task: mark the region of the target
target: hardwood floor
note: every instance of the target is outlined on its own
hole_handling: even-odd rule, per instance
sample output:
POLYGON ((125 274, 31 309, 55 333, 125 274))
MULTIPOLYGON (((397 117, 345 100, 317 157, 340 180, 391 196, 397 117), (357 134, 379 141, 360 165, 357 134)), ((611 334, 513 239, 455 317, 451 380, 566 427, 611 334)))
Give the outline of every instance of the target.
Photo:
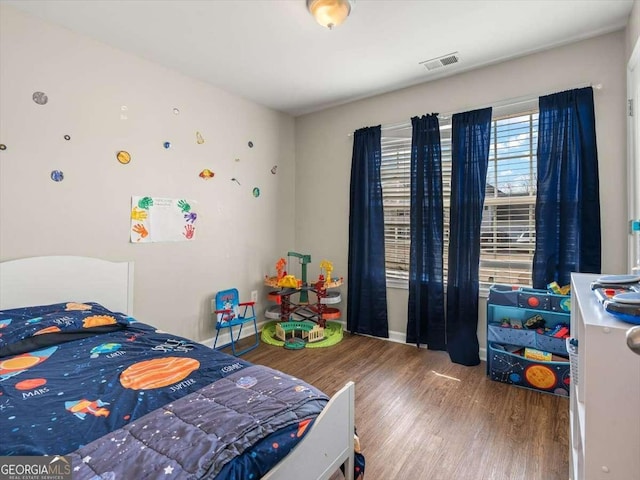
POLYGON ((568 458, 569 412, 568 398, 545 394, 492 381, 485 375, 486 363, 473 367, 466 367, 451 363, 446 352, 437 352, 382 340, 345 333, 343 341, 333 347, 308 349, 294 351, 261 343, 258 348, 243 355, 243 359, 275 368, 311 383, 331 396, 349 379, 356 383, 356 424, 366 462, 365 480, 567 480, 569 476, 568 458))

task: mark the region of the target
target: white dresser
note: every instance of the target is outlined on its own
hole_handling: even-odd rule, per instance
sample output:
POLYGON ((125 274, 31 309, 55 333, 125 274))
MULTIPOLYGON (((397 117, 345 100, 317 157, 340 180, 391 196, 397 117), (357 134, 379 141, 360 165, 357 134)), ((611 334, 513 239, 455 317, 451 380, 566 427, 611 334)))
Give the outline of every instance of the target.
POLYGON ((640 480, 640 355, 634 354, 626 345, 626 331, 635 325, 620 321, 605 311, 590 288, 590 284, 600 276, 591 274, 572 274, 571 334, 578 342, 577 378, 573 376, 570 394, 570 480, 640 480))

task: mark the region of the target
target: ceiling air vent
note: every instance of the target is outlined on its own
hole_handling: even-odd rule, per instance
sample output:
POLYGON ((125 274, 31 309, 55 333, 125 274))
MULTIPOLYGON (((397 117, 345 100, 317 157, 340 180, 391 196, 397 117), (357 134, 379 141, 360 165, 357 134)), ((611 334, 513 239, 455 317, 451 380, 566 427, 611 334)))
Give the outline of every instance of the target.
POLYGON ((459 62, 459 56, 458 51, 450 54, 418 63, 425 66, 429 71, 454 64, 459 62))

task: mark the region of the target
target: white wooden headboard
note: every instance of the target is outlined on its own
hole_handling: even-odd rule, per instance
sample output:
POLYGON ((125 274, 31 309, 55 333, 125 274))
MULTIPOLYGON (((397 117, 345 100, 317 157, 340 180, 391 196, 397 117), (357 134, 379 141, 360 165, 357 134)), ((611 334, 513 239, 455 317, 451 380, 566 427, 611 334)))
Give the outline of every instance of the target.
POLYGON ((85 302, 93 301, 101 304, 110 310, 133 315, 133 262, 113 262, 95 258, 72 256, 45 256, 12 260, 0 263, 0 310, 28 306, 43 305, 70 301, 85 302))

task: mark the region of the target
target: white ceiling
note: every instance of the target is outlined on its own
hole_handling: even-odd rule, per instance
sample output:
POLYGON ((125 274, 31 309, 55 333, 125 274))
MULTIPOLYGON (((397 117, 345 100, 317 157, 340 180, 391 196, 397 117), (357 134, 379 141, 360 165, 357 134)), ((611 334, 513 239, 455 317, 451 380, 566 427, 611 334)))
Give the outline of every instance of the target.
POLYGON ((7 4, 139 56, 174 69, 271 108, 298 115, 400 88, 624 28, 633 5, 632 0, 357 0, 350 16, 344 24, 330 31, 318 25, 307 11, 305 0, 0 0, 7 4), (419 62, 452 53, 459 52, 460 63, 429 72, 419 62))

